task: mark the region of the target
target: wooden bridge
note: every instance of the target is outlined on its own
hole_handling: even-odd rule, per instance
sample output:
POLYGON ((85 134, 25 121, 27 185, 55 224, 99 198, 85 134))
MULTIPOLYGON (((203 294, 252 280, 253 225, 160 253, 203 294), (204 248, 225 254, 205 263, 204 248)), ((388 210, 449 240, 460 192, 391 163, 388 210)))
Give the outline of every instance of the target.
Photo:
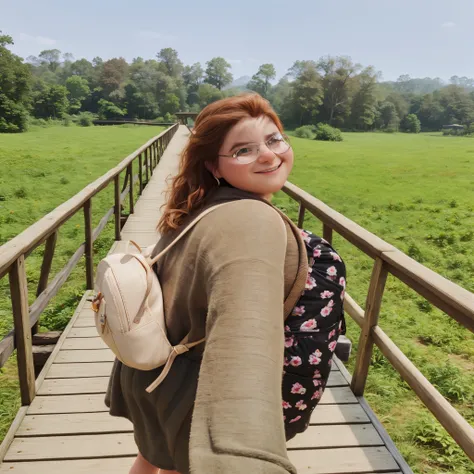
MULTIPOLYGON (((94 276, 92 245, 110 217, 115 214, 115 243, 109 252, 121 251, 122 240, 132 239, 144 247, 155 243, 159 237, 155 230, 164 196, 165 178, 177 172, 178 156, 189 134, 186 126, 176 124, 146 144, 69 201, 0 248, 0 278, 9 273, 15 330, 0 342, 0 367, 16 348, 23 405, 0 448, 0 474, 88 474, 98 472, 105 474, 127 474, 137 452, 130 422, 110 416, 104 403, 104 396, 114 356, 97 335, 90 301, 91 291, 85 293, 72 318, 38 378, 34 377, 31 343, 31 332, 50 299, 57 293, 76 263, 85 255, 87 288, 92 289, 94 276), (47 285, 58 227, 81 208, 85 218, 85 242, 62 271, 47 285), (29 307, 24 262, 27 255, 42 242, 46 244, 37 300, 29 307), (91 198, 113 181, 115 189, 115 203, 94 231, 91 226, 91 198), (122 208, 128 201, 129 213, 123 226, 122 208), (134 190, 137 182, 140 194, 138 201, 134 202, 134 190), (138 160, 138 175, 133 174, 133 162, 138 160), (120 175, 125 172, 124 185, 120 186, 120 175)), ((408 473, 412 472, 363 397, 372 348, 375 343, 396 369, 470 457, 474 460, 474 430, 420 373, 377 325, 386 276, 390 272, 472 331, 474 327, 474 295, 434 273, 294 186, 288 183, 284 190, 301 204, 298 225, 302 226, 306 209, 323 222, 324 237, 331 242, 333 229, 375 260, 365 311, 348 295, 345 309, 362 328, 356 366, 352 378, 340 361, 336 360, 323 398, 314 412, 309 429, 288 443, 289 457, 300 473, 316 474, 371 473, 408 473)))

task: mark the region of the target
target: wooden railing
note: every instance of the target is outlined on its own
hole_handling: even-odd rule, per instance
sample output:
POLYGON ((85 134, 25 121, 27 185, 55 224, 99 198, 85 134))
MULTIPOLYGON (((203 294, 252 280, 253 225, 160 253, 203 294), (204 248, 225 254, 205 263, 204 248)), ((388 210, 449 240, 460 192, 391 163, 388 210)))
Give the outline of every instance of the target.
POLYGON ((351 388, 356 396, 363 396, 374 345, 375 344, 425 405, 433 414, 467 455, 474 461, 474 429, 436 389, 394 343, 378 324, 385 284, 388 274, 393 275, 472 332, 474 332, 474 294, 446 279, 412 259, 402 252, 329 207, 321 201, 288 182, 282 190, 299 204, 298 226, 302 228, 306 210, 322 222, 324 239, 332 243, 333 230, 374 260, 373 268, 364 310, 346 293, 344 306, 345 310, 361 328, 357 357, 351 383, 351 388))
POLYGON ((16 348, 22 405, 30 405, 36 394, 32 344, 32 336, 42 313, 50 301, 58 292, 81 258, 85 255, 86 281, 87 289, 93 289, 94 283, 93 252, 93 244, 105 227, 111 216, 115 215, 115 240, 121 240, 121 232, 123 221, 127 218, 122 216, 122 204, 128 194, 130 215, 134 212, 134 186, 138 181, 140 194, 179 125, 175 124, 150 140, 112 169, 14 238, 0 247, 0 279, 8 274, 9 278, 14 327, 0 342, 0 369, 16 348), (67 263, 48 284, 59 228, 82 209, 84 215, 85 239, 67 263), (45 248, 39 281, 36 293, 36 300, 29 306, 25 260, 36 248, 45 242, 45 248), (92 198, 113 182, 114 184, 114 204, 102 218, 96 228, 92 230, 92 198), (133 175, 133 164, 138 159, 138 173, 133 175), (120 184, 120 175, 124 170, 126 174, 121 188, 120 184))

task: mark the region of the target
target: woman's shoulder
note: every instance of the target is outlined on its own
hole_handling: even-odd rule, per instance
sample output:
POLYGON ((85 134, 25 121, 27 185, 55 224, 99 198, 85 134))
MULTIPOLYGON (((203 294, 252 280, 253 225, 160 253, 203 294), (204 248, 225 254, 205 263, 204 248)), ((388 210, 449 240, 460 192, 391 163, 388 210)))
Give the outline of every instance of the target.
POLYGON ((276 210, 269 204, 259 200, 251 199, 241 199, 225 203, 208 214, 202 220, 198 225, 200 232, 206 233, 219 231, 219 233, 235 233, 240 234, 244 232, 254 231, 285 232, 285 226, 282 218, 276 210))

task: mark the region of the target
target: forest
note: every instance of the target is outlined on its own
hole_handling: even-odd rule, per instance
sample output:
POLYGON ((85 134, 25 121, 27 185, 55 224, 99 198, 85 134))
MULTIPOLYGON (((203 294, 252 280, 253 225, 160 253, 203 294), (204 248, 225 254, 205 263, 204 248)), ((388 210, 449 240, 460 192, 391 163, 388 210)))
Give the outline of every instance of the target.
POLYGON ((199 63, 186 65, 180 60, 178 52, 170 47, 161 49, 152 60, 136 57, 129 63, 122 57, 107 59, 96 57, 90 61, 84 58, 76 59, 72 54, 53 49, 41 51, 38 55, 20 58, 9 49, 14 43, 12 36, 0 33, 0 132, 24 132, 34 120, 68 120, 72 117, 83 117, 88 124, 93 118, 112 119, 121 118, 170 122, 177 111, 197 112, 213 101, 249 90, 257 92, 269 100, 288 128, 325 123, 346 131, 401 131, 412 132, 440 130, 444 125, 459 124, 472 132, 474 119, 474 78, 452 76, 448 84, 439 78, 413 78, 403 74, 395 81, 382 81, 380 72, 373 66, 364 66, 345 56, 325 56, 315 60, 296 60, 284 76, 278 79, 274 65, 269 63, 261 65, 252 77, 234 79, 231 64, 223 57, 213 57, 203 65, 199 63))

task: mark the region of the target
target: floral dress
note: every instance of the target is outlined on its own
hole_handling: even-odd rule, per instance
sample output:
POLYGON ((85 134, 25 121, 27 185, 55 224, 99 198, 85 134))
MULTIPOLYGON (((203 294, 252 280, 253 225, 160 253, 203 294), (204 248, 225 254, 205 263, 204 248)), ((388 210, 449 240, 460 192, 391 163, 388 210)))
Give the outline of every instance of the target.
POLYGON ((340 257, 327 241, 306 231, 301 231, 305 243, 308 256, 308 274, 305 289, 289 317, 285 320, 285 354, 282 390, 284 422, 287 440, 306 430, 309 425, 311 414, 321 398, 330 373, 333 353, 336 347, 338 336, 345 333, 343 303, 346 280, 345 265, 340 257))

